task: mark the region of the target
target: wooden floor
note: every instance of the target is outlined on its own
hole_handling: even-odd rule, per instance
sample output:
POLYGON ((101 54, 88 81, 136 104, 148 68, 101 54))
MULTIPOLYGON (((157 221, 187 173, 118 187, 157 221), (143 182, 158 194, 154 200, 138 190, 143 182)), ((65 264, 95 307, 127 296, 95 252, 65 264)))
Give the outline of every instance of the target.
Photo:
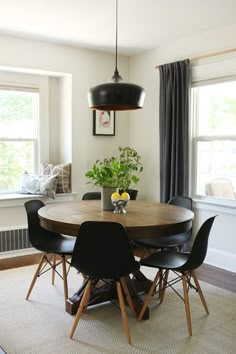
MULTIPOLYGON (((216 286, 232 292, 236 293, 236 273, 231 272, 206 264, 204 264, 196 270, 196 272, 198 279, 216 286)), ((14 268, 36 264, 38 263, 41 255, 36 253, 35 255, 31 255, 27 256, 17 257, 6 259, 0 259, 0 270, 4 270, 14 268)))
POLYGON ((198 279, 226 290, 236 293, 236 273, 232 272, 206 264, 204 264, 196 270, 196 273, 198 277, 198 279))
POLYGON ((21 267, 35 264, 39 263, 39 262, 41 255, 40 253, 36 254, 35 254, 24 256, 0 259, 0 271, 3 270, 21 267))

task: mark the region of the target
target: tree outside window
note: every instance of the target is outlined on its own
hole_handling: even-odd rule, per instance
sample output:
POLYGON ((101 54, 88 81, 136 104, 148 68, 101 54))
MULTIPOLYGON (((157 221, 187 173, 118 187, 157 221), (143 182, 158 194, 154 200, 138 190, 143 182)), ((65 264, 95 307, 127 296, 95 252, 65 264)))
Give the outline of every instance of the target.
POLYGON ((194 123, 193 142, 193 166, 194 194, 200 196, 207 196, 230 199, 235 199, 236 185, 236 81, 228 81, 228 82, 199 86, 192 89, 193 119, 194 123))
POLYGON ((0 193, 13 193, 19 190, 20 183, 22 174, 26 171, 30 173, 34 173, 37 154, 38 128, 37 130, 39 111, 39 92, 29 90, 22 88, 1 88, 0 86, 0 193))

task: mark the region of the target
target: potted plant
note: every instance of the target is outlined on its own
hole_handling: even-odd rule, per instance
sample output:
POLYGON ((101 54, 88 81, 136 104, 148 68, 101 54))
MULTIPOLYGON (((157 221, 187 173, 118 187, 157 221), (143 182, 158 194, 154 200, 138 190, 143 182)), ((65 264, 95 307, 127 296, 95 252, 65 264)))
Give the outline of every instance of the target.
POLYGON ((101 186, 102 208, 106 210, 113 210, 114 208, 111 202, 111 194, 119 189, 119 182, 120 166, 119 161, 114 157, 110 158, 106 158, 102 161, 98 160, 95 162, 91 170, 87 171, 85 175, 89 180, 89 183, 91 183, 95 186, 101 186))
POLYGON ((120 173, 119 182, 119 187, 121 191, 127 191, 130 195, 131 199, 136 199, 136 198, 138 191, 134 189, 131 189, 131 187, 135 186, 138 182, 140 179, 137 174, 138 174, 143 171, 143 167, 141 161, 141 157, 134 148, 128 147, 124 147, 126 148, 119 147, 120 156, 119 157, 119 162, 122 167, 121 170, 123 171, 120 173))
POLYGON ((139 178, 136 174, 144 169, 143 168, 141 162, 140 163, 141 158, 138 154, 135 149, 128 147, 123 148, 119 147, 120 156, 118 158, 116 157, 106 158, 102 161, 98 160, 95 162, 91 170, 87 171, 85 175, 90 181, 87 183, 91 183, 95 186, 101 187, 102 199, 102 208, 108 210, 113 210, 114 208, 111 203, 110 198, 112 193, 117 190, 130 192, 130 186, 138 184, 139 178), (106 195, 108 195, 108 199, 106 202, 106 195))

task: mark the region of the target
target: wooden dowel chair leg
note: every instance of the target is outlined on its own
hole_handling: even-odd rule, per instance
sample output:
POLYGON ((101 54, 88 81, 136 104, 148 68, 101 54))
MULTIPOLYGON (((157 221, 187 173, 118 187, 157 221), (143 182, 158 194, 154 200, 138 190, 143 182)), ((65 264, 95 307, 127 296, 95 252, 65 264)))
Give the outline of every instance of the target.
POLYGON ((160 273, 159 284, 159 293, 158 294, 159 298, 161 298, 161 294, 162 288, 163 284, 162 286, 163 282, 163 271, 164 270, 160 269, 160 273))
MULTIPOLYGON (((169 274, 169 270, 166 270, 165 272, 164 279, 162 279, 162 287, 160 293, 160 303, 162 303, 164 299, 165 292, 168 279, 169 274)), ((163 270, 162 271, 163 273, 163 270)))
POLYGON ((125 306, 123 297, 120 283, 118 280, 116 283, 118 296, 119 300, 120 307, 123 323, 126 335, 128 340, 128 344, 131 344, 131 340, 129 328, 127 316, 125 306))
POLYGON ((141 321, 148 305, 149 303, 154 290, 160 276, 160 271, 158 271, 152 284, 150 288, 145 301, 142 308, 140 313, 138 317, 138 321, 141 321))
POLYGON ((71 329, 70 336, 71 340, 72 339, 77 326, 80 318, 83 311, 84 307, 86 307, 89 300, 91 288, 92 282, 93 281, 89 280, 84 292, 83 296, 80 303, 79 307, 77 311, 75 319, 71 329))
POLYGON ((124 278, 121 278, 120 281, 126 297, 127 302, 130 308, 132 314, 136 319, 137 317, 137 315, 135 310, 134 307, 129 291, 126 283, 124 278))
POLYGON ((140 261, 144 258, 146 251, 146 249, 142 250, 142 252, 140 256, 140 261))
POLYGON ((29 297, 34 286, 41 269, 44 261, 45 259, 45 254, 43 254, 41 258, 35 273, 33 279, 31 283, 28 291, 26 296, 26 300, 28 300, 29 297))
POLYGON ((56 255, 53 255, 52 270, 52 285, 54 285, 55 279, 55 272, 56 274, 55 270, 56 260, 56 255))
POLYGON ((185 307, 187 322, 189 334, 189 336, 192 336, 192 330, 191 319, 189 303, 188 291, 187 286, 187 282, 185 274, 184 276, 183 274, 182 279, 183 288, 184 298, 185 307))
POLYGON ((62 264, 63 280, 64 288, 64 292, 65 304, 68 298, 68 289, 67 278, 66 265, 66 261, 65 256, 61 256, 62 260, 62 264))
POLYGON ((195 273, 193 270, 192 273, 191 273, 195 283, 197 290, 198 288, 198 293, 200 297, 202 303, 207 314, 209 314, 209 312, 208 307, 206 302, 202 291, 199 283, 195 273))

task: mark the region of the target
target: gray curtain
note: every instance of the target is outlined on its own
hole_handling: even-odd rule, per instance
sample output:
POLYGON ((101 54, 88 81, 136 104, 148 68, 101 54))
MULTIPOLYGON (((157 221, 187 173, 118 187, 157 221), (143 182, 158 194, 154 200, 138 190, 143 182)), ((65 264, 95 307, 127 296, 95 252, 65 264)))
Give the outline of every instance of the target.
POLYGON ((159 114, 160 118, 160 200, 165 203, 171 198, 178 195, 183 195, 188 196, 189 192, 189 91, 189 59, 159 66, 160 74, 160 110, 159 114))

